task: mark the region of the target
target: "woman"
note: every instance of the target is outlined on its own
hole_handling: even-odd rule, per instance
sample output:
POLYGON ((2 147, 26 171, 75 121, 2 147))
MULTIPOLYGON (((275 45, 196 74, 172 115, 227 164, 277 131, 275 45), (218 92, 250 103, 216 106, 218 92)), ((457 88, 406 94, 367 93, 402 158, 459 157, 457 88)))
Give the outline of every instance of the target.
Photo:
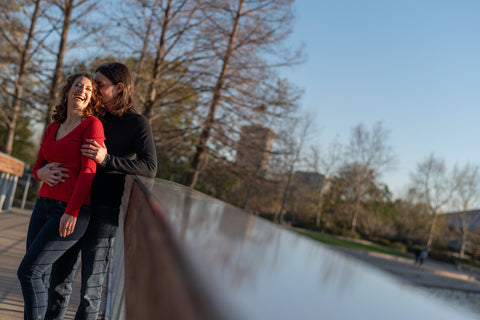
MULTIPOLYGON (((47 319, 62 319, 65 314, 72 288, 71 284, 75 276, 77 259, 81 251, 81 299, 75 319, 97 319, 101 301, 102 287, 107 270, 110 250, 118 225, 118 221, 126 174, 140 175, 152 178, 156 175, 157 162, 153 136, 148 119, 137 113, 133 105, 134 87, 133 79, 127 67, 120 63, 108 63, 98 67, 95 73, 95 80, 102 96, 105 113, 102 119, 106 137, 106 147, 94 140, 82 146, 82 154, 98 162, 99 167, 91 187, 92 207, 92 214, 87 231, 77 244, 73 247, 54 264, 50 278, 49 301, 47 319)), ((53 184, 59 183, 64 176, 58 166, 52 164, 51 168, 43 168, 43 179, 53 184)))
POLYGON ((25 319, 44 319, 47 306, 47 293, 43 278, 46 271, 58 258, 78 241, 86 230, 90 216, 90 187, 96 171, 96 162, 90 158, 80 154, 80 146, 88 139, 102 144, 105 138, 102 123, 93 115, 98 113, 100 104, 95 81, 91 76, 85 73, 80 73, 69 77, 62 93, 61 103, 54 108, 53 121, 46 129, 33 170, 33 176, 38 179, 37 172, 45 162, 53 162, 60 163, 64 169, 68 169, 69 174, 61 186, 42 184, 30 221, 27 236, 27 248, 26 253, 19 267, 17 274, 20 281, 25 304, 25 319))

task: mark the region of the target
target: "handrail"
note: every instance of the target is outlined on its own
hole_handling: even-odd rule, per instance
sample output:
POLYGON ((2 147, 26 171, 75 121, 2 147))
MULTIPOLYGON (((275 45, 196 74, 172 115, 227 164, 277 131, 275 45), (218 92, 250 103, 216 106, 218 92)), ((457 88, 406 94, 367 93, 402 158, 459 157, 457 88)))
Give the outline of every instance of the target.
POLYGON ((24 171, 25 164, 21 161, 4 153, 0 152, 0 212, 7 211, 11 208, 18 180, 18 178, 22 176, 24 171))
POLYGON ((112 319, 249 319, 412 319, 476 319, 476 314, 453 304, 430 298, 419 290, 381 272, 291 231, 186 187, 167 181, 156 179, 153 183, 128 176, 122 206, 121 228, 115 243, 112 278, 107 305, 107 318, 112 319), (124 276, 119 276, 124 265, 124 276), (124 252, 124 260, 119 258, 124 252))
POLYGON ((0 172, 2 172, 14 175, 20 178, 23 174, 24 168, 25 166, 24 162, 20 160, 10 156, 4 153, 0 152, 0 172))
POLYGON ((210 320, 223 319, 213 303, 208 299, 209 293, 200 285, 201 280, 195 278, 195 272, 188 264, 172 232, 158 203, 153 197, 147 186, 151 186, 153 181, 139 177, 127 176, 122 204, 120 224, 120 233, 115 240, 114 254, 107 297, 107 305, 106 318, 111 319, 158 319, 157 318, 183 320, 189 319, 210 320))

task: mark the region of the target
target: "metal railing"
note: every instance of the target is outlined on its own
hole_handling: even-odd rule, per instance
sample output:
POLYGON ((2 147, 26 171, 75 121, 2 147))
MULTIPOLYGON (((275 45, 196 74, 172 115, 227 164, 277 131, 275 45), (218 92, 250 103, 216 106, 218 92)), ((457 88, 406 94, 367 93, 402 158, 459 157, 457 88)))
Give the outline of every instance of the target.
POLYGON ((180 185, 162 180, 141 180, 135 177, 127 177, 125 192, 122 203, 121 224, 116 239, 108 289, 106 315, 108 319, 229 319, 420 319, 476 319, 478 315, 452 302, 433 299, 418 289, 371 267, 280 226, 247 213, 237 208, 180 185))
POLYGON ((23 176, 24 166, 25 166, 23 162, 6 154, 0 152, 0 212, 4 211, 8 211, 12 206, 14 196, 15 192, 17 186, 18 178, 23 176))

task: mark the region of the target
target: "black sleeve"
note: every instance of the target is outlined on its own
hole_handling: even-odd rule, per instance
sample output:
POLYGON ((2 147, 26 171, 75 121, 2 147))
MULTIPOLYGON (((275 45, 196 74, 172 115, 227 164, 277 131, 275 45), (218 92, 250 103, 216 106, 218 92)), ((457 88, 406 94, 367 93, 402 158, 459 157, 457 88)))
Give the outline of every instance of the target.
POLYGON ((157 169, 157 159, 154 141, 151 127, 147 118, 142 115, 138 115, 136 118, 135 129, 136 127, 134 140, 135 142, 135 149, 136 157, 132 159, 110 155, 104 167, 119 171, 128 174, 138 175, 152 178, 155 177, 157 169))

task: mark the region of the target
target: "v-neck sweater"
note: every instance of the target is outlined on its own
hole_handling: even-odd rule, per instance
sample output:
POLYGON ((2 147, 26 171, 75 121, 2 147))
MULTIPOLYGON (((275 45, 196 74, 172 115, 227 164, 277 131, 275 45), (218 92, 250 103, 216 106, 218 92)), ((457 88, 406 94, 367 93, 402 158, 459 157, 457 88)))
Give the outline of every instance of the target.
POLYGON ((95 140, 101 145, 105 139, 104 131, 102 124, 98 118, 91 116, 84 120, 70 132, 56 141, 55 137, 61 122, 54 122, 49 125, 45 131, 35 164, 32 170, 33 176, 38 180, 36 173, 45 163, 57 162, 61 163, 62 167, 67 168, 69 176, 64 183, 60 183, 53 187, 43 182, 38 194, 39 196, 61 201, 67 202, 65 213, 77 218, 81 205, 90 205, 90 192, 91 184, 95 175, 97 166, 94 160, 84 156, 81 153, 81 145, 86 143, 86 139, 91 139, 95 140))

